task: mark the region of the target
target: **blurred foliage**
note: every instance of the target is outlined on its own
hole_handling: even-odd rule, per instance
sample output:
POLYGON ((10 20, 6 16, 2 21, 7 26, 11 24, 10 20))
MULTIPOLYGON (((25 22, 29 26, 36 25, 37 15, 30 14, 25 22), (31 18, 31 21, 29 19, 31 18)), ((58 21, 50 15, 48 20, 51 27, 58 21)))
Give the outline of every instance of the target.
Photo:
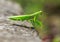
POLYGON ((44 2, 45 3, 49 4, 49 2, 52 4, 56 3, 54 4, 60 4, 60 0, 12 0, 14 1, 20 4, 21 4, 22 7, 24 11, 24 14, 29 14, 42 10, 44 2))
POLYGON ((19 5, 20 3, 23 8, 24 12, 24 14, 29 14, 42 10, 42 6, 43 0, 13 0, 19 3, 19 5))

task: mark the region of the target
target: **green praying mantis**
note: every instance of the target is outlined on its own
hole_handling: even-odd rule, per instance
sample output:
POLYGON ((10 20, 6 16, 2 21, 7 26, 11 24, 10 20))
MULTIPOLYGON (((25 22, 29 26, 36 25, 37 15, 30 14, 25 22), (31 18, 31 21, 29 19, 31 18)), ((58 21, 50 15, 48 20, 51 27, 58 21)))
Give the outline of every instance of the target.
POLYGON ((32 14, 26 15, 14 16, 9 17, 9 19, 17 21, 23 21, 28 20, 26 21, 31 22, 34 27, 38 26, 42 26, 42 22, 41 22, 36 18, 40 17, 38 16, 42 14, 42 11, 37 11, 39 12, 36 12, 32 14))

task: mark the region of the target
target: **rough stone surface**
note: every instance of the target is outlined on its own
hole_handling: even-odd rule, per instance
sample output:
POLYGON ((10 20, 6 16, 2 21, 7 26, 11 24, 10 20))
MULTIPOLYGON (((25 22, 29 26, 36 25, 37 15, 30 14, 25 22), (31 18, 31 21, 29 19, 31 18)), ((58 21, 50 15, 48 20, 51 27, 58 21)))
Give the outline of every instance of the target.
POLYGON ((40 40, 38 36, 37 35, 36 31, 22 27, 11 25, 14 24, 23 24, 29 26, 31 26, 30 23, 29 23, 25 21, 26 22, 16 21, 12 21, 7 18, 10 16, 16 15, 20 15, 20 14, 22 11, 21 7, 16 3, 14 3, 8 0, 0 0, 0 42, 40 42, 40 40))

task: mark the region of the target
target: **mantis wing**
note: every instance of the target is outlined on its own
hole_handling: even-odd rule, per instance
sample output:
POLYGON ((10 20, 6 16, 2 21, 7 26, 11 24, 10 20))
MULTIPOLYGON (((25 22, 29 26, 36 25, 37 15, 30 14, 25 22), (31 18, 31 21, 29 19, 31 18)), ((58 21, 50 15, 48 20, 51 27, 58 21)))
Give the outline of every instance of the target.
POLYGON ((9 19, 17 21, 21 21, 28 20, 34 17, 30 16, 31 15, 21 15, 19 16, 11 16, 9 19))

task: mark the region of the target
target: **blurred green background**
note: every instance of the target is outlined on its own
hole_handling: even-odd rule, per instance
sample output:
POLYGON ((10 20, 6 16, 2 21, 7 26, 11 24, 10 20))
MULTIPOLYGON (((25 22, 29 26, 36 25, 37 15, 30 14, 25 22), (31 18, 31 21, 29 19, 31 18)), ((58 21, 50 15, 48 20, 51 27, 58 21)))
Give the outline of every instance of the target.
POLYGON ((20 4, 21 4, 22 7, 24 11, 24 14, 29 14, 42 10, 42 6, 43 0, 13 0, 16 2, 20 4))
POLYGON ((45 3, 50 4, 49 3, 49 2, 53 4, 53 3, 58 4, 60 4, 60 0, 12 0, 14 1, 20 4, 21 4, 22 7, 24 11, 24 14, 28 14, 33 13, 39 11, 43 9, 43 4, 45 3), (48 3, 47 3, 47 2, 48 2, 48 3))

